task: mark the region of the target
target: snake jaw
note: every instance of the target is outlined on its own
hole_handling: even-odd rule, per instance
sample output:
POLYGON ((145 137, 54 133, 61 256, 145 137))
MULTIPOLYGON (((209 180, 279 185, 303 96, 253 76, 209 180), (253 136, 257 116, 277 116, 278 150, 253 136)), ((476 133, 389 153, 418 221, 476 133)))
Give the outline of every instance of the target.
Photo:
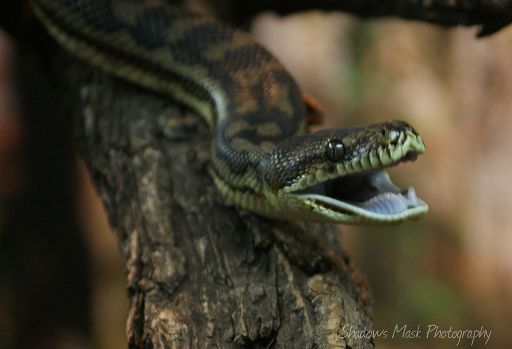
POLYGON ((428 205, 417 197, 413 186, 405 190, 401 190, 393 184, 385 169, 359 176, 358 175, 346 176, 356 178, 360 183, 347 190, 336 190, 336 184, 340 185, 343 181, 332 180, 320 184, 312 188, 291 194, 304 203, 312 212, 320 215, 319 220, 335 221, 342 223, 391 223, 419 217, 428 211, 428 205))
POLYGON ((308 219, 352 224, 383 223, 392 223, 417 218, 428 211, 428 205, 417 197, 413 187, 403 190, 394 185, 385 169, 407 161, 413 161, 426 150, 420 135, 411 129, 402 129, 398 133, 392 132, 381 139, 377 145, 362 155, 335 164, 335 171, 330 171, 324 168, 317 168, 314 173, 306 174, 281 191, 281 195, 291 202, 294 208, 305 207, 303 214, 308 215, 308 219))

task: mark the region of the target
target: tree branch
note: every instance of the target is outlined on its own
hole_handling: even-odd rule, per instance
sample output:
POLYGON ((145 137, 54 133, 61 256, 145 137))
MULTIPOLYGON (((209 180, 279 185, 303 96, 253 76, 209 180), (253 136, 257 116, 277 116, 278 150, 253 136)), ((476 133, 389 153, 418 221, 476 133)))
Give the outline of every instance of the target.
MULTIPOLYGON (((216 192, 208 175, 210 138, 208 131, 199 117, 161 97, 90 70, 73 60, 68 63, 56 62, 55 66, 68 67, 61 80, 71 86, 63 95, 62 100, 72 99, 76 123, 76 139, 107 210, 111 224, 119 239, 127 271, 130 310, 127 329, 131 348, 275 347, 279 348, 338 347, 370 348, 374 346, 372 339, 343 336, 345 324, 356 330, 371 329, 369 297, 365 281, 353 267, 342 250, 338 231, 332 226, 317 224, 300 225, 263 219, 224 205, 216 192), (79 99, 72 92, 80 90, 79 99)), ((343 10, 365 17, 392 15, 447 25, 482 25, 482 34, 492 33, 510 22, 510 0, 481 1, 433 0, 427 1, 387 0, 383 1, 299 0, 292 2, 281 0, 249 1, 243 6, 232 6, 231 14, 223 16, 235 22, 248 18, 257 12, 273 9, 283 14, 312 9, 343 10)))
MULTIPOLYGON (((171 348, 231 347, 235 345, 250 347, 302 348, 307 347, 331 348, 341 343, 360 348, 373 346, 371 339, 343 338, 342 328, 346 323, 359 330, 371 328, 367 285, 352 267, 341 249, 338 231, 332 226, 317 224, 301 226, 264 219, 222 204, 207 172, 210 142, 209 132, 200 118, 159 97, 105 76, 101 72, 77 81, 74 89, 80 86, 82 99, 76 104, 78 142, 108 212, 111 224, 119 239, 128 275, 128 289, 131 302, 128 329, 130 347, 171 348)), ((84 67, 65 76, 83 76, 84 67)))

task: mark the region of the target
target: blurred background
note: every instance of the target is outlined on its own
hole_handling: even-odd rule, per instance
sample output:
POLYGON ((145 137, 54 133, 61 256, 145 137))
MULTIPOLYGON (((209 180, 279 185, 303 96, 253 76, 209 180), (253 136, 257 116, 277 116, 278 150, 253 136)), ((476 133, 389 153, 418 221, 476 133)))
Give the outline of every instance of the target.
MULTIPOLYGON (((395 325, 413 327, 435 324, 445 329, 485 329, 493 332, 487 346, 482 338, 474 341, 473 348, 512 348, 511 320, 512 298, 512 188, 508 181, 512 174, 512 68, 509 63, 512 50, 512 28, 503 30, 489 38, 476 40, 476 29, 459 28, 447 30, 428 24, 390 19, 363 21, 341 14, 310 13, 282 18, 266 13, 253 22, 253 34, 289 68, 306 93, 316 98, 325 109, 324 127, 345 126, 395 119, 407 121, 421 133, 428 151, 416 161, 391 170, 395 183, 402 187, 413 185, 419 195, 430 207, 430 214, 418 221, 394 227, 342 227, 346 249, 358 267, 366 274, 374 297, 374 328, 392 331, 395 325)), ((46 347, 78 348, 91 346, 97 348, 126 348, 125 323, 128 309, 123 266, 114 234, 110 231, 102 205, 81 162, 74 159, 76 169, 72 187, 76 194, 74 201, 76 219, 88 256, 85 269, 90 278, 90 302, 88 314, 91 320, 92 345, 72 331, 48 334, 46 347)), ((26 190, 32 174, 23 155, 30 141, 16 109, 12 89, 11 47, 7 35, 0 33, 0 243, 3 239, 3 219, 11 203, 26 190)), ((0 348, 8 348, 16 330, 9 321, 14 306, 8 301, 11 290, 0 276, 0 348)), ((377 348, 455 348, 456 340, 433 340, 376 338, 377 348)), ((462 340, 458 347, 470 348, 470 341, 462 340)))
MULTIPOLYGON (((512 50, 512 28, 508 28, 489 38, 476 40, 476 29, 458 28, 448 30, 424 23, 389 19, 362 21, 340 14, 311 13, 281 19, 271 14, 263 15, 254 25, 254 31, 261 41, 286 64, 306 92, 316 97, 325 108, 325 122, 327 126, 343 126, 395 119, 407 121, 419 131, 426 143, 427 152, 416 161, 390 170, 392 177, 403 189, 413 184, 419 196, 430 205, 430 213, 419 221, 388 228, 342 227, 346 249, 360 269, 366 274, 374 296, 374 328, 392 331, 396 325, 408 325, 409 329, 435 324, 442 328, 492 330, 491 341, 475 340, 473 348, 512 348, 512 333, 510 329, 512 302, 512 187, 509 183, 512 173, 512 68, 509 63, 512 50)), ((378 348, 454 348, 457 340, 378 339, 376 343, 378 348)), ((469 347, 471 342, 461 341, 459 347, 469 347)))

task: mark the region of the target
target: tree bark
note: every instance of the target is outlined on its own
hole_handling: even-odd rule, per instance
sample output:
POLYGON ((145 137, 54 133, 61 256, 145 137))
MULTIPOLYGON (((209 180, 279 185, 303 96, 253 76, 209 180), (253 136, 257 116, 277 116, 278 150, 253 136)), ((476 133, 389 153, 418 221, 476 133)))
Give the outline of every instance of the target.
MULTIPOLYGON (((76 140, 104 203, 112 226, 119 240, 126 267, 130 308, 127 329, 130 348, 238 348, 373 348, 373 339, 344 336, 348 330, 364 331, 371 329, 370 300, 365 279, 351 264, 341 245, 339 232, 331 225, 294 223, 268 220, 225 205, 217 193, 208 174, 210 138, 209 131, 198 116, 167 99, 109 77, 72 59, 63 63, 57 58, 55 66, 68 67, 60 79, 70 87, 61 100, 71 99, 76 128, 76 140)), ((292 2, 279 0, 267 1, 250 0, 243 6, 227 6, 223 16, 236 24, 263 10, 273 9, 283 14, 312 9, 343 10, 366 17, 392 15, 447 25, 482 25, 482 34, 488 34, 511 22, 510 0, 480 1, 435 0, 427 1, 392 0, 382 1, 301 0, 292 2)), ((7 12, 0 11, 0 23, 16 34, 22 22, 9 20, 18 16, 4 16, 7 12)))
POLYGON ((70 76, 81 76, 74 87, 80 88, 81 97, 75 108, 77 112, 77 141, 107 210, 112 227, 118 236, 127 271, 130 309, 127 329, 131 348, 231 348, 236 347, 259 348, 330 348, 339 347, 370 348, 374 345, 371 339, 344 338, 342 330, 345 323, 358 330, 370 329, 369 300, 366 282, 352 266, 342 250, 338 231, 333 226, 318 224, 302 225, 265 219, 223 204, 208 175, 210 138, 208 129, 197 116, 165 99, 108 77, 101 73, 84 76, 84 68, 78 68, 70 76))
MULTIPOLYGON (((127 271, 130 308, 127 326, 129 346, 133 348, 229 348, 236 347, 259 348, 374 348, 373 338, 346 336, 347 330, 365 331, 371 329, 370 300, 365 279, 352 265, 342 249, 339 232, 334 226, 272 221, 226 205, 218 195, 208 174, 210 138, 208 129, 198 116, 165 98, 129 85, 96 71, 89 71, 78 63, 72 63, 70 76, 75 76, 71 90, 80 89, 80 98, 76 100, 76 139, 107 210, 112 227, 118 236, 127 271)), ((468 8, 466 2, 449 2, 371 1, 359 2, 321 1, 314 4, 314 8, 343 9, 364 16, 395 15, 443 24, 483 24, 483 34, 497 28, 486 18, 489 8, 478 15, 481 3, 468 8)), ((309 9, 311 4, 306 1, 294 2, 295 8, 287 2, 272 1, 272 7, 282 14, 309 9)), ((503 17, 497 13, 494 19, 503 17)))

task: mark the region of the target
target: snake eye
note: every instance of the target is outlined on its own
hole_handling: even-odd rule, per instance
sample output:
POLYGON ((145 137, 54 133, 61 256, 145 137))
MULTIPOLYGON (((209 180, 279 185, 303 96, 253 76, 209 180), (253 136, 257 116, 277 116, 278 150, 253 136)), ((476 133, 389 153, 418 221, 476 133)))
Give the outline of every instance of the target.
POLYGON ((343 144, 340 140, 334 139, 328 142, 326 146, 326 154, 328 159, 333 162, 337 162, 343 159, 345 151, 345 148, 343 144))

